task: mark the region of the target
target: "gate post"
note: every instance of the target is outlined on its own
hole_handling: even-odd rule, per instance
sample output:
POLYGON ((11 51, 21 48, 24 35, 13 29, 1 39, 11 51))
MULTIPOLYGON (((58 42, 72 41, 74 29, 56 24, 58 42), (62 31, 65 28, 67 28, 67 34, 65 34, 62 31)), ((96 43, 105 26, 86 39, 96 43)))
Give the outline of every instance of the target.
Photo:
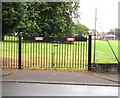
POLYGON ((91 48, 92 44, 92 38, 91 37, 93 36, 89 35, 88 42, 88 71, 91 71, 91 58, 92 46, 91 48))
POLYGON ((21 69, 21 39, 22 35, 21 37, 21 31, 18 36, 19 36, 19 46, 18 50, 19 48, 18 53, 18 69, 21 69))

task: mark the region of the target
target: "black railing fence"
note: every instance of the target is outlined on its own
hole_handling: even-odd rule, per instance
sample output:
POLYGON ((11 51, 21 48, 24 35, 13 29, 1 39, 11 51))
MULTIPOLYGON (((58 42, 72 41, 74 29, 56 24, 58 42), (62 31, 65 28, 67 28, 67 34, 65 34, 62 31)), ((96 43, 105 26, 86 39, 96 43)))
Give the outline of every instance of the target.
POLYGON ((20 36, 5 36, 4 40, 2 43, 2 54, 3 68, 19 68, 17 69, 26 68, 34 69, 45 68, 76 68, 88 70, 91 70, 91 35, 89 35, 88 39, 83 37, 76 37, 71 38, 61 37, 32 37, 24 36, 18 35, 20 36))

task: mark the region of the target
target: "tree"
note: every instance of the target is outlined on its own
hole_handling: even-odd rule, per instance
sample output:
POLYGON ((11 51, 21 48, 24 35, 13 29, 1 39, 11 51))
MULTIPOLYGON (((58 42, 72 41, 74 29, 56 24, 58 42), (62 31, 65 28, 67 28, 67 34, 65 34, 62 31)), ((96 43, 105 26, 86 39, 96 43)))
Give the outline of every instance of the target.
POLYGON ((22 19, 24 8, 24 4, 19 2, 2 2, 2 35, 4 40, 4 36, 9 33, 13 33, 16 28, 19 24, 22 19))
POLYGON ((119 39, 120 37, 120 28, 116 28, 115 30, 115 34, 119 39))
POLYGON ((81 24, 78 24, 74 26, 74 33, 78 35, 79 36, 84 35, 88 35, 89 33, 89 27, 88 29, 85 25, 81 24))
POLYGON ((106 34, 113 34, 114 35, 115 34, 118 38, 120 35, 120 28, 116 28, 114 29, 110 29, 110 31, 106 34))
POLYGON ((17 28, 16 31, 23 31, 23 35, 38 36, 73 36, 72 31, 74 23, 73 23, 72 19, 78 17, 77 11, 79 7, 79 3, 69 2, 33 2, 31 3, 27 2, 25 6, 26 6, 26 10, 23 17, 24 17, 21 23, 17 28))
POLYGON ((114 34, 114 30, 113 29, 109 29, 111 30, 106 34, 114 34))

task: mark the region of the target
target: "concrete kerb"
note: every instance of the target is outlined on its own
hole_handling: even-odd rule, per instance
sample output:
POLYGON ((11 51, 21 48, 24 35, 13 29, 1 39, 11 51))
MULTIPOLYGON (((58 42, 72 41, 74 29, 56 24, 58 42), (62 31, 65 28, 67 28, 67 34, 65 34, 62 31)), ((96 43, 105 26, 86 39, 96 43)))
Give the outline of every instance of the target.
POLYGON ((57 84, 62 85, 79 85, 92 86, 107 86, 120 87, 120 85, 114 84, 107 84, 93 83, 84 83, 70 82, 61 82, 47 81, 32 81, 18 80, 19 81, 13 80, 7 80, 5 81, 1 81, 4 82, 10 82, 23 83, 31 83, 44 84, 55 84, 59 85, 57 84))
POLYGON ((111 78, 107 78, 97 74, 98 73, 92 73, 99 78, 107 80, 114 82, 120 83, 120 80, 116 80, 111 78))

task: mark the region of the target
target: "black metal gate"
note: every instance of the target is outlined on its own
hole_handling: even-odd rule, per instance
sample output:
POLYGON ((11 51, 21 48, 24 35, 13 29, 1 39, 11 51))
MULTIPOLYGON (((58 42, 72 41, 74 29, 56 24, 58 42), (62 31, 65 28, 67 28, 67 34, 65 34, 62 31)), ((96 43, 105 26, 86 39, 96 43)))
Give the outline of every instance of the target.
POLYGON ((18 35, 20 36, 6 36, 3 42, 2 46, 2 52, 3 68, 20 68, 18 69, 25 68, 35 69, 44 68, 74 68, 85 69, 91 70, 91 36, 88 37, 90 38, 78 37, 69 38, 63 37, 31 37, 18 35))

